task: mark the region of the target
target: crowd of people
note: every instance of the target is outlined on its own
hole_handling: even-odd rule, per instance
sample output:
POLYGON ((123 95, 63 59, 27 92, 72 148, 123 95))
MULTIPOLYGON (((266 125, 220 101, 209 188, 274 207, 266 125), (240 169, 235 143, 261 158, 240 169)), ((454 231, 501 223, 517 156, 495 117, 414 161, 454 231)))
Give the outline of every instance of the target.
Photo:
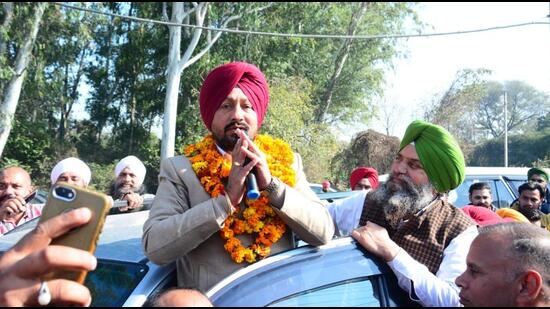
MULTIPOLYGON (((156 264, 177 263, 177 287, 152 295, 145 303, 151 306, 212 306, 202 293, 230 274, 275 253, 295 247, 296 237, 314 246, 326 244, 335 236, 351 236, 368 251, 386 262, 397 278, 399 286, 407 293, 412 305, 433 306, 550 306, 550 239, 548 176, 544 168, 529 169, 528 182, 519 187, 519 197, 509 209, 496 209, 492 202, 491 187, 484 183, 474 183, 469 190, 470 204, 460 209, 449 203, 447 193, 461 184, 465 176, 465 161, 459 145, 448 131, 437 125, 417 120, 408 126, 392 165, 388 181, 379 184, 378 171, 371 167, 358 167, 351 172, 349 186, 356 194, 325 206, 309 187, 300 156, 285 142, 260 133, 269 102, 269 86, 263 74, 254 64, 235 62, 216 67, 205 79, 199 95, 200 113, 204 124, 210 133, 197 143, 186 147, 183 155, 167 158, 161 161, 158 186, 148 218, 143 227, 142 246, 147 257, 156 264), (247 195, 247 184, 253 181, 262 194, 257 198, 247 195)), ((90 220, 91 213, 85 208, 64 213, 40 224, 0 257, 0 304, 8 306, 65 305, 88 306, 92 299, 86 286, 67 280, 41 280, 44 274, 57 269, 95 269, 97 262, 93 254, 67 247, 49 245, 51 240, 90 220)), ((35 189, 28 172, 18 167, 10 167, 0 171, 0 232, 4 233, 40 215, 43 206, 27 203, 35 189)), ((113 199, 126 201, 120 212, 132 211, 141 207, 146 191, 143 185, 146 168, 136 156, 127 156, 116 165, 114 180, 109 192, 113 199)), ((88 186, 92 176, 89 167, 78 158, 68 158, 56 164, 51 173, 52 186, 61 181, 84 187, 88 186)))

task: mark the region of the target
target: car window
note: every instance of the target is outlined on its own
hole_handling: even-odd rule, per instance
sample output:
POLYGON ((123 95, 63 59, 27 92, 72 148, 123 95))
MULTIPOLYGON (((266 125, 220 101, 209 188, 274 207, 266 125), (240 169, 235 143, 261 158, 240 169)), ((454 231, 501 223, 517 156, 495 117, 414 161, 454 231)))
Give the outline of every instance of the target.
MULTIPOLYGON (((484 182, 488 183, 491 188, 491 191, 493 195, 493 199, 496 199, 495 193, 497 192, 496 189, 495 180, 491 179, 477 177, 475 178, 469 178, 465 179, 463 183, 449 194, 450 197, 449 202, 455 206, 461 208, 466 205, 470 204, 469 197, 469 190, 470 186, 474 183, 480 182, 484 182)), ((493 205, 497 206, 493 201, 493 205)))
POLYGON ((499 180, 500 181, 496 181, 497 193, 496 195, 493 195, 493 205, 494 205, 498 208, 505 208, 510 207, 511 204, 515 198, 505 185, 504 182, 499 180))
POLYGON ((121 307, 138 284, 148 271, 148 267, 142 264, 99 259, 98 266, 95 271, 89 272, 84 283, 90 290, 92 298, 92 302, 91 306, 96 307, 121 307))
POLYGON ((519 196, 519 192, 518 190, 519 186, 520 186, 526 182, 526 179, 508 179, 507 181, 511 186, 514 191, 515 196, 519 196))
POLYGON ((298 294, 290 296, 269 305, 271 307, 381 307, 378 290, 370 279, 372 277, 350 280, 312 290, 308 290, 298 294))

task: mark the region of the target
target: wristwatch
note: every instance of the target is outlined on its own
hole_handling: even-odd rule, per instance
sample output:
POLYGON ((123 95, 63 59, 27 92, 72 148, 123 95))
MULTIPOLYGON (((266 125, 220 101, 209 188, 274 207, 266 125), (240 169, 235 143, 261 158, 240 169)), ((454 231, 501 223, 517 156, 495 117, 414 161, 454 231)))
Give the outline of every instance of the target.
POLYGON ((279 187, 279 184, 278 179, 277 181, 275 177, 272 177, 271 181, 269 184, 263 191, 268 192, 266 193, 270 194, 277 191, 279 187))

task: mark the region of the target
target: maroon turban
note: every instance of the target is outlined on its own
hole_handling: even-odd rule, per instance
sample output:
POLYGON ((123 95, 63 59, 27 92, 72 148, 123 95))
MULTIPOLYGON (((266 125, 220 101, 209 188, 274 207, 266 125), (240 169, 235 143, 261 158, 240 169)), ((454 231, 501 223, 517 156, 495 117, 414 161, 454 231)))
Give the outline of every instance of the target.
POLYGON ((350 184, 351 188, 349 189, 353 190, 355 186, 360 180, 367 177, 372 187, 372 189, 376 189, 377 188, 379 183, 378 178, 378 173, 376 169, 368 167, 359 167, 355 169, 351 172, 350 179, 350 184))
POLYGON ((201 116, 206 126, 210 131, 215 112, 235 87, 240 88, 247 97, 257 115, 258 123, 258 128, 262 125, 269 101, 269 91, 266 79, 261 71, 254 65, 243 62, 232 62, 218 67, 209 73, 203 84, 200 93, 200 108, 201 116))

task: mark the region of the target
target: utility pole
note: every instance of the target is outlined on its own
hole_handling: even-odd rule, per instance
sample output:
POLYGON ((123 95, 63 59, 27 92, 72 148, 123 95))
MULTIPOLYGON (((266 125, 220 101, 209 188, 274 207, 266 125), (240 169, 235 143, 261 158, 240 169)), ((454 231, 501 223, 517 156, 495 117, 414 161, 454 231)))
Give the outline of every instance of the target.
POLYGON ((507 93, 505 90, 504 95, 504 166, 508 168, 508 138, 507 119, 507 93))

